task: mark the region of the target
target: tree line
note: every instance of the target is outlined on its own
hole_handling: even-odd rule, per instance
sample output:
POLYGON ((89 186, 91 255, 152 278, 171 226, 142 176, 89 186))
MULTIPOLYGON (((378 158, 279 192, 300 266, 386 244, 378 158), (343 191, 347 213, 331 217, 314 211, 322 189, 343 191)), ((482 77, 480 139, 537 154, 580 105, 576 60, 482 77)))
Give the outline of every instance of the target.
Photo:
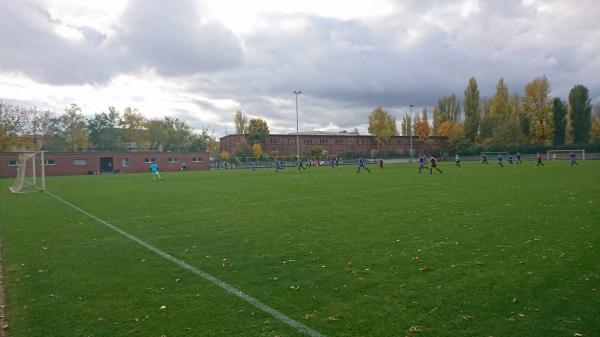
POLYGON ((207 151, 218 152, 218 141, 209 132, 207 127, 196 133, 186 122, 177 118, 167 117, 160 119, 147 119, 138 111, 129 107, 124 109, 122 114, 113 107, 109 107, 107 112, 97 113, 90 117, 84 116, 80 107, 76 104, 71 104, 64 112, 59 114, 48 111, 41 111, 34 107, 26 107, 0 102, 0 151, 46 150, 57 152, 102 151, 207 151))
MULTIPOLYGON (((418 136, 417 141, 426 143, 429 136, 444 136, 448 138, 448 152, 477 153, 483 150, 493 151, 498 150, 538 149, 556 147, 592 147, 600 150, 600 103, 592 107, 588 89, 582 85, 575 85, 570 91, 566 102, 559 97, 552 97, 550 83, 546 76, 540 76, 527 84, 522 95, 515 93, 511 94, 503 79, 499 79, 494 97, 481 97, 475 77, 470 79, 464 91, 462 106, 458 97, 454 94, 440 98, 435 104, 432 116, 432 123, 429 122, 426 107, 415 118, 406 112, 400 121, 402 135, 418 136)), ((380 144, 384 144, 393 135, 397 134, 395 118, 380 107, 376 107, 369 116, 369 131, 380 144)))

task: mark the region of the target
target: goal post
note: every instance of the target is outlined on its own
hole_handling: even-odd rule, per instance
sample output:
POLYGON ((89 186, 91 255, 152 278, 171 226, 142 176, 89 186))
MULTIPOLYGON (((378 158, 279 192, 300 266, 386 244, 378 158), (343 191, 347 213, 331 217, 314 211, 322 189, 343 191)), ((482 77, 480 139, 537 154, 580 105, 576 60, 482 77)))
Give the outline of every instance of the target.
POLYGON ((575 153, 577 161, 578 160, 585 160, 585 150, 581 149, 574 149, 570 150, 548 150, 547 153, 547 160, 568 160, 570 159, 570 155, 572 152, 575 153))
POLYGON ((38 152, 20 153, 16 162, 17 170, 17 176, 14 183, 9 188, 12 193, 23 193, 37 191, 42 191, 46 190, 45 177, 45 164, 44 151, 40 151, 38 152))

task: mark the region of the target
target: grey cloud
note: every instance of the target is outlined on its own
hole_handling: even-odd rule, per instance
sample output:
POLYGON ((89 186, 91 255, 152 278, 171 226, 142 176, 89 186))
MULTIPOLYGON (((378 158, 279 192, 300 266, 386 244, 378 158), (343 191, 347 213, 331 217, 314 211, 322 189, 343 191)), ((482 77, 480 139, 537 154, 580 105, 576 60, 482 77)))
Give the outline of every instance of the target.
POLYGON ((200 16, 204 9, 191 0, 174 0, 166 2, 161 0, 131 0, 121 18, 115 37, 111 42, 111 48, 120 49, 126 49, 127 58, 132 66, 143 66, 156 69, 160 74, 167 76, 181 76, 201 72, 210 72, 239 66, 242 62, 242 52, 239 42, 235 36, 220 23, 200 16))
POLYGON ((109 36, 90 27, 69 27, 79 31, 85 38, 81 40, 68 40, 55 33, 55 28, 62 23, 51 18, 49 14, 35 4, 25 1, 3 1, 0 5, 0 21, 2 25, 0 32, 0 44, 4 47, 0 56, 0 71, 21 72, 39 82, 59 85, 70 84, 106 84, 111 77, 123 73, 131 73, 144 69, 154 69, 160 74, 167 76, 179 76, 202 72, 207 72, 240 66, 243 54, 237 38, 220 23, 209 20, 205 23, 201 19, 202 8, 195 5, 192 0, 176 0, 167 2, 156 0, 131 0, 113 35, 109 36))

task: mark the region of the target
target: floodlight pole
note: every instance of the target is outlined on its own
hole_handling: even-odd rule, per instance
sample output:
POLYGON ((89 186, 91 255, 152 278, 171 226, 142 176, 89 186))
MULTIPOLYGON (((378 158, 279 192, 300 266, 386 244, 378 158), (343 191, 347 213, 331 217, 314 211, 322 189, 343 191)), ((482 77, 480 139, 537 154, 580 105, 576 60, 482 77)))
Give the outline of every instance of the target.
POLYGON ((413 111, 414 104, 409 104, 410 110, 410 128, 409 132, 410 138, 410 161, 412 164, 413 158, 413 131, 414 127, 413 122, 414 124, 413 118, 413 114, 412 109, 413 111))
POLYGON ((298 112, 298 95, 302 93, 301 91, 297 90, 293 92, 295 94, 296 102, 296 121, 297 131, 296 135, 297 151, 297 162, 298 170, 300 170, 300 157, 299 152, 300 148, 299 143, 299 131, 298 112))

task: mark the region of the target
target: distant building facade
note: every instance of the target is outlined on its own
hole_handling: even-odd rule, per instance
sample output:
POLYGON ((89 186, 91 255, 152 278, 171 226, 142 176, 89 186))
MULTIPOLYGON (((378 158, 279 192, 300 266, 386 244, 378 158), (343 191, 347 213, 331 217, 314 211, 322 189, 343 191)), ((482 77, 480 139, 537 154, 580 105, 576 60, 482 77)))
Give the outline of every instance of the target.
MULTIPOLYGON (((299 134, 300 152, 302 156, 307 156, 312 152, 324 151, 328 156, 338 156, 343 157, 360 155, 373 157, 377 155, 378 145, 374 137, 370 135, 360 135, 348 133, 309 132, 299 134)), ((263 153, 271 157, 286 156, 294 156, 296 152, 296 133, 292 134, 269 134, 263 146, 263 153)), ((383 154, 405 155, 410 153, 410 136, 393 136, 389 141, 381 145, 381 150, 383 154)), ((423 141, 416 137, 412 137, 414 153, 440 151, 447 145, 447 137, 433 136, 423 141)), ((234 155, 238 146, 249 143, 246 134, 232 134, 220 138, 221 151, 226 151, 234 155)))
MULTIPOLYGON (((184 163, 187 170, 201 170, 210 168, 209 152, 60 152, 45 152, 44 156, 45 162, 45 172, 46 176, 61 175, 81 175, 91 173, 109 173, 114 172, 125 173, 148 172, 150 165, 153 161, 157 162, 161 171, 180 171, 184 163)), ((0 177, 16 177, 19 152, 1 152, 0 157, 0 177)))

